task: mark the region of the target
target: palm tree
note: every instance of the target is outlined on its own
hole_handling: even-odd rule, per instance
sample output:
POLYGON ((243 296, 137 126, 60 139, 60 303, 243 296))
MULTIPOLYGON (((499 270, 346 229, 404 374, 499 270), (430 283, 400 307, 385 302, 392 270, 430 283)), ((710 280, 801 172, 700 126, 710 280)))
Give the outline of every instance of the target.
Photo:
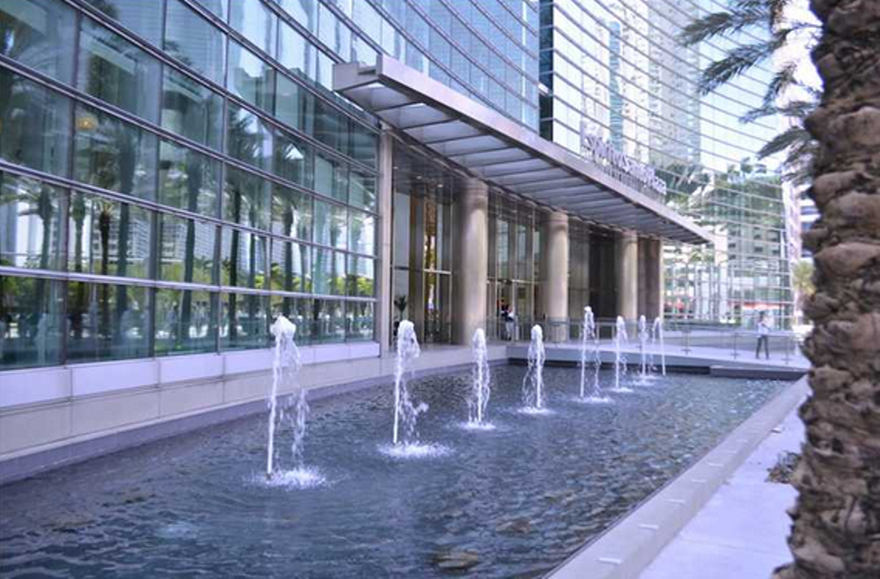
POLYGON ((799 312, 803 311, 807 300, 815 293, 815 286, 812 279, 814 271, 813 261, 804 259, 797 262, 792 269, 793 285, 796 295, 796 300, 797 308, 799 312))
MULTIPOLYGON (((786 11, 792 0, 731 0, 727 10, 712 13, 695 20, 682 30, 678 40, 685 46, 694 46, 711 39, 736 36, 748 33, 754 38, 750 43, 740 44, 726 51, 724 57, 709 64, 702 72, 697 86, 703 95, 714 91, 732 79, 759 65, 780 57, 788 47, 802 41, 812 47, 818 39, 818 25, 811 21, 789 17, 786 11)), ((739 120, 745 124, 765 117, 778 115, 789 119, 790 126, 767 143, 758 153, 759 160, 787 150, 782 166, 786 180, 801 186, 809 180, 811 159, 816 152, 816 144, 804 126, 804 120, 816 109, 820 93, 797 79, 798 62, 788 62, 778 70, 768 85, 761 105, 746 112, 739 120), (782 97, 796 87, 804 95, 782 103, 782 97)))
POLYGON ((806 126, 820 147, 813 168, 813 184, 809 194, 815 201, 821 217, 804 236, 804 245, 814 253, 816 293, 807 301, 805 312, 815 326, 803 350, 812 363, 809 383, 813 394, 799 410, 807 429, 801 460, 792 482, 800 494, 792 514, 793 528, 788 542, 795 562, 776 571, 776 579, 876 578, 880 564, 880 343, 880 291, 877 280, 880 269, 880 155, 880 109, 876 106, 880 88, 880 2, 812 1, 812 8, 823 25, 821 40, 811 54, 825 85, 819 109, 807 119, 806 126))

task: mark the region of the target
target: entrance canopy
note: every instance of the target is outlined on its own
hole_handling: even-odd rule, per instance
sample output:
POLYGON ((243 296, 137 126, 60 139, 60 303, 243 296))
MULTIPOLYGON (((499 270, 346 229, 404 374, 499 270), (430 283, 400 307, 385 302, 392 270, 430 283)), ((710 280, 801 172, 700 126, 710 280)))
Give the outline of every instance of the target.
POLYGON ((379 55, 376 66, 353 63, 336 64, 334 68, 334 89, 405 134, 476 176, 512 194, 606 227, 633 230, 643 235, 700 245, 712 240, 707 232, 670 208, 605 171, 601 166, 577 156, 487 107, 386 55, 379 55))

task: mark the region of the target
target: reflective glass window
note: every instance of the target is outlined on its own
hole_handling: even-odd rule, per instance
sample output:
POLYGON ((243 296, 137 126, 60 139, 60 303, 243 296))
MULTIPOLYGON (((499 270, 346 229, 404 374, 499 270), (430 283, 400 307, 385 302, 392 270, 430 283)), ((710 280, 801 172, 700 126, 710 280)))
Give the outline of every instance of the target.
POLYGON ((352 60, 369 65, 375 65, 377 60, 378 53, 365 39, 359 36, 356 36, 353 41, 353 53, 352 60))
POLYGON ((275 149, 275 154, 273 162, 274 172, 278 176, 305 187, 312 188, 314 158, 312 148, 299 138, 289 133, 278 131, 275 135, 274 143, 275 149))
POLYGON ((255 54, 234 41, 230 41, 229 60, 229 71, 227 79, 227 88, 233 93, 251 104, 268 112, 272 111, 275 88, 274 87, 275 72, 273 68, 255 54))
POLYGON ((311 240, 312 216, 312 196, 275 184, 272 195, 272 232, 278 235, 309 241, 311 240))
POLYGON ((346 302, 346 341, 369 341, 373 339, 374 317, 374 303, 370 302, 346 302))
POLYGON ((216 309, 218 300, 218 294, 205 291, 160 289, 156 291, 156 313, 155 352, 157 356, 191 354, 216 351, 217 325, 216 309))
MULTIPOLYGON (((197 0, 195 1, 219 18, 225 21, 227 18, 228 0, 197 0)), ((144 0, 137 0, 142 2, 144 0)))
POLYGON ((277 20, 275 16, 262 2, 251 0, 230 0, 230 25, 253 43, 274 58, 276 50, 276 38, 277 20))
POLYGON ((345 341, 345 302, 338 300, 321 300, 314 300, 313 327, 313 343, 336 343, 345 341))
POLYGON ((189 148, 170 141, 162 140, 160 146, 158 203, 193 212, 216 217, 218 213, 220 170, 220 162, 189 148))
POLYGON ((349 226, 350 238, 348 249, 353 252, 369 255, 373 255, 375 251, 374 247, 375 233, 375 218, 371 215, 352 209, 350 212, 350 224, 349 226))
POLYGON ((134 205, 80 192, 75 192, 71 195, 69 214, 68 268, 71 272, 138 278, 148 278, 151 249, 151 211, 134 205))
POLYGON ((6 172, 0 172, 0 265, 22 268, 34 268, 46 270, 56 270, 65 268, 61 259, 63 244, 61 225, 61 213, 65 195, 63 190, 30 178, 17 176, 6 172))
POLYGON ((221 285, 257 289, 266 289, 266 259, 267 243, 266 238, 248 231, 224 227, 222 232, 220 266, 221 285))
POLYGON ((75 30, 75 12, 67 4, 53 0, 0 0, 0 54, 19 62, 65 83, 72 83, 74 55, 70 48, 74 44, 75 30))
POLYGON ((70 113, 70 103, 69 99, 13 73, 5 68, 0 68, 0 94, 4 95, 0 100, 0 126, 2 130, 0 141, 0 157, 9 162, 58 175, 67 176, 68 164, 70 113))
POLYGON ((272 148, 272 136, 271 131, 259 117, 247 110, 229 103, 228 110, 229 119, 227 127, 227 151, 229 155, 243 162, 265 170, 271 170, 272 148))
POLYGON ((374 176, 365 174, 355 171, 351 171, 349 175, 350 190, 349 195, 349 204, 371 210, 376 210, 376 179, 374 176))
POLYGON ((280 0, 281 7, 295 20, 311 32, 315 34, 317 26, 317 8, 318 0, 280 0))
POLYGON ((214 264, 216 229, 214 224, 167 214, 160 214, 159 226, 160 234, 159 246, 160 250, 158 278, 162 280, 210 285, 217 285, 214 264))
POLYGON ((315 125, 314 136, 320 141, 330 147, 336 148, 347 153, 349 131, 349 124, 348 119, 328 103, 321 101, 316 101, 315 106, 315 125))
POLYGON ((214 149, 220 150, 223 130, 223 98, 217 93, 189 77, 166 66, 164 71, 161 127, 214 149))
POLYGON ((330 213, 330 204, 326 202, 314 199, 314 243, 328 246, 331 244, 330 237, 331 222, 330 213))
POLYGON ((154 199, 155 186, 157 138, 154 134, 110 115, 77 103, 75 117, 76 132, 74 142, 75 156, 74 177, 78 180, 99 187, 147 199, 154 199))
POLYGON ((323 4, 319 4, 319 29, 318 36, 321 41, 338 55, 345 61, 349 61, 351 54, 351 30, 337 18, 333 12, 323 4))
POLYGON ((330 242, 333 247, 339 249, 346 249, 348 244, 348 209, 343 206, 335 205, 331 205, 330 222, 330 242))
POLYGON ((315 156, 315 174, 314 189, 320 193, 327 195, 343 202, 347 201, 347 169, 344 164, 328 157, 318 152, 315 156))
POLYGON ((345 273, 346 257, 344 253, 318 248, 314 248, 314 266, 313 285, 315 294, 334 295, 345 295, 346 285, 345 273))
POLYGON ((271 309, 271 319, 274 320, 279 314, 283 315, 296 325, 296 343, 300 346, 311 344, 313 308, 312 299, 304 297, 294 297, 278 295, 270 295, 271 309))
POLYGON ((364 297, 373 297, 375 294, 375 261, 370 258, 349 255, 348 258, 348 273, 347 277, 348 283, 347 293, 349 296, 364 297))
POLYGON ((61 364, 61 355, 62 334, 64 330, 63 308, 64 282, 35 278, 28 278, 5 275, 0 272, 0 369, 8 369, 61 364))
POLYGON ((149 353, 149 339, 148 332, 150 316, 149 289, 137 286, 103 284, 71 281, 68 286, 67 362, 87 362, 147 357, 149 353))
POLYGON ((375 167, 378 153, 378 140, 376 134, 358 123, 351 123, 352 131, 351 156, 357 160, 371 167, 375 167))
POLYGON ((162 23, 163 3, 140 0, 86 0, 89 4, 109 17, 117 21, 142 38, 158 46, 161 40, 162 32, 162 23))
POLYGON ((316 78, 316 49, 298 32, 287 24, 281 22, 279 37, 279 49, 278 60, 289 72, 301 75, 312 79, 316 78))
POLYGON ((371 39, 378 43, 381 42, 381 17, 376 10, 369 2, 358 1, 354 3, 354 16, 353 20, 362 28, 371 39))
POLYGON ((312 272, 311 247, 303 244, 273 239, 270 269, 271 273, 271 289, 278 291, 299 292, 311 292, 312 288, 311 280, 312 272))
POLYGON ((217 83, 222 85, 225 60, 226 39, 223 33, 179 0, 167 0, 167 8, 165 38, 163 44, 165 52, 217 83))
POLYGON ((270 183, 261 177, 228 166, 225 181, 223 204, 223 216, 225 220, 255 228, 264 230, 269 228, 269 216, 271 196, 270 183))
POLYGON ((247 294, 225 293, 221 295, 221 320, 219 329, 221 349, 228 350, 265 347, 269 344, 270 336, 268 330, 269 326, 267 296, 247 294))
POLYGON ((292 127, 311 134, 314 130, 315 99, 309 92, 293 81, 282 75, 277 75, 277 82, 275 106, 275 117, 280 121, 292 127))

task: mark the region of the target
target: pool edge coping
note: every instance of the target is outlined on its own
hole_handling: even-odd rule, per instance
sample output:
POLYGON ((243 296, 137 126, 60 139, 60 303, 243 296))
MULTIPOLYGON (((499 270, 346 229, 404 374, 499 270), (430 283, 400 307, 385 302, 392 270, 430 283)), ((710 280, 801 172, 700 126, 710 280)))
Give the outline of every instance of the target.
POLYGON ((790 412, 801 404, 808 394, 807 375, 785 386, 779 393, 722 439, 722 441, 691 466, 652 494, 633 510, 597 537, 593 539, 544 576, 550 579, 630 579, 638 577, 748 458, 757 447, 790 412))

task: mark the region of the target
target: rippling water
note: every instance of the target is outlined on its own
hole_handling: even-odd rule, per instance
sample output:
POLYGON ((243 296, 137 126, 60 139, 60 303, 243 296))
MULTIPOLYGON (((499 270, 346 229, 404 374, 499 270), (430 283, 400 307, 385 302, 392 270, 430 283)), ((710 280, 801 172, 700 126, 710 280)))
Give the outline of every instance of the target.
MULTIPOLYGON (((306 463, 327 481, 322 485, 266 485, 262 479, 265 457, 265 416, 247 418, 68 467, 0 489, 0 571, 3 575, 130 576, 186 575, 316 577, 431 577, 451 574, 439 565, 446 553, 468 551, 468 573, 482 577, 533 577, 548 571, 716 444, 723 436, 768 400, 781 387, 779 382, 738 380, 674 374, 646 385, 631 384, 635 393, 616 395, 614 405, 577 405, 579 371, 569 368, 545 368, 548 415, 519 413, 523 367, 496 367, 488 413, 494 429, 475 431, 464 428, 470 379, 465 373, 414 382, 413 395, 431 406, 418 422, 422 440, 446 450, 428 458, 399 458, 382 451, 391 438, 391 385, 315 402, 306 439, 306 463)), ((614 378, 603 373, 606 386, 614 378)))

